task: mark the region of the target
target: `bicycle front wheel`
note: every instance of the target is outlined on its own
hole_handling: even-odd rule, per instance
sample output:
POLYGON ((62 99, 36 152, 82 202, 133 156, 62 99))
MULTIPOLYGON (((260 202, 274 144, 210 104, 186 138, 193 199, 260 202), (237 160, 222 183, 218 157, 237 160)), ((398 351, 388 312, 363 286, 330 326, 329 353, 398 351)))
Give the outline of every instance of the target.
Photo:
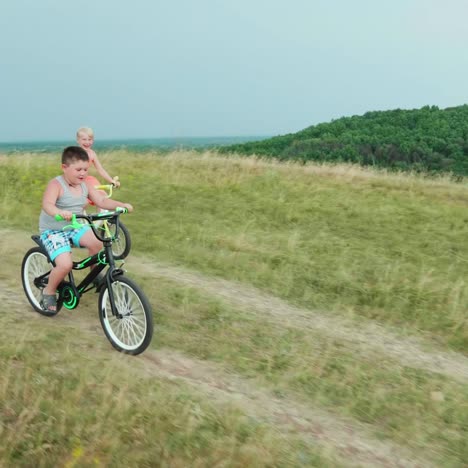
POLYGON ((22 271, 21 275, 23 288, 28 300, 34 309, 41 314, 48 316, 53 316, 60 310, 62 303, 58 301, 56 310, 52 311, 44 310, 41 305, 42 291, 47 286, 48 276, 52 268, 46 256, 39 247, 33 247, 25 255, 22 262, 22 271))
POLYGON ((111 283, 111 292, 105 282, 99 296, 99 315, 101 324, 106 335, 114 348, 121 352, 133 355, 137 355, 143 352, 149 345, 152 339, 153 331, 153 323, 151 307, 147 298, 140 288, 130 279, 120 275, 118 278, 111 283), (111 307, 110 294, 112 294, 116 307, 116 315, 113 314, 111 307))

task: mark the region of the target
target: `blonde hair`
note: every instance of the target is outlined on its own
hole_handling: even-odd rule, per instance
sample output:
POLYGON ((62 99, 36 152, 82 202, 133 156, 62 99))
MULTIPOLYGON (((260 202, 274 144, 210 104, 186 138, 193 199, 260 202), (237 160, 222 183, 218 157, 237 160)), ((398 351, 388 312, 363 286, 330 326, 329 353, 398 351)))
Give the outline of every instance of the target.
POLYGON ((94 137, 94 132, 92 128, 88 127, 81 127, 77 130, 76 135, 78 138, 80 133, 84 133, 88 135, 89 136, 94 137))

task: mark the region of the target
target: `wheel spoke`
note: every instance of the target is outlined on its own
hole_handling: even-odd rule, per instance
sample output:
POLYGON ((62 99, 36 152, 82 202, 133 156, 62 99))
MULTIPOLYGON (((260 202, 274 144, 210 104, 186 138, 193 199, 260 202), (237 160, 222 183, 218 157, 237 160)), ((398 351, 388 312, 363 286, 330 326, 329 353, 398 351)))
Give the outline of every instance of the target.
MULTIPOLYGON (((46 256, 41 252, 39 248, 34 248, 28 251, 23 260, 22 269, 22 276, 23 288, 29 301, 36 311, 43 313, 43 311, 40 303, 43 284, 36 285, 36 280, 50 272, 50 265, 46 256)), ((44 283, 42 279, 40 283, 44 283)))
POLYGON ((115 347, 126 352, 137 354, 147 347, 152 335, 152 320, 151 315, 147 301, 142 292, 128 279, 122 280, 112 282, 112 291, 117 313, 116 317, 112 313, 108 288, 103 291, 101 307, 102 308, 101 321, 106 334, 115 347))

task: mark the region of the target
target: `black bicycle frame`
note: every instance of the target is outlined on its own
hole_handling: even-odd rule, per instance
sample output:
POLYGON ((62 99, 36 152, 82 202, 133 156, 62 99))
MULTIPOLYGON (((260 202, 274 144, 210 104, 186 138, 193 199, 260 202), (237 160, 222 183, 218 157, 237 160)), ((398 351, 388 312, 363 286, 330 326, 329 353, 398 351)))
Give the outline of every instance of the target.
POLYGON ((81 270, 97 264, 76 287, 80 295, 88 291, 87 288, 99 274, 102 271, 108 266, 109 267, 105 277, 109 293, 109 298, 112 312, 114 316, 119 316, 115 303, 113 292, 111 285, 114 278, 124 273, 122 269, 116 267, 115 261, 112 251, 112 241, 108 240, 104 240, 104 249, 92 256, 86 258, 78 262, 73 262, 73 267, 68 276, 71 284, 75 286, 74 278, 72 274, 73 270, 81 270))
MULTIPOLYGON (((112 314, 117 317, 121 318, 117 310, 111 285, 113 280, 118 276, 124 274, 123 269, 117 268, 112 250, 112 239, 108 239, 98 235, 94 225, 91 224, 91 227, 96 236, 103 242, 103 249, 98 253, 78 261, 73 261, 72 271, 68 272, 68 281, 72 288, 77 293, 78 299, 85 293, 93 288, 85 289, 92 284, 94 279, 108 266, 108 269, 105 278, 109 293, 109 298, 112 314), (81 270, 96 265, 85 277, 77 286, 74 277, 73 270, 81 270)), ((53 265, 55 264, 49 257, 47 252, 42 243, 39 235, 35 235, 31 238, 38 244, 42 251, 53 265)), ((48 275, 49 272, 35 279, 38 287, 48 275)), ((115 224, 118 228, 118 216, 115 224)))

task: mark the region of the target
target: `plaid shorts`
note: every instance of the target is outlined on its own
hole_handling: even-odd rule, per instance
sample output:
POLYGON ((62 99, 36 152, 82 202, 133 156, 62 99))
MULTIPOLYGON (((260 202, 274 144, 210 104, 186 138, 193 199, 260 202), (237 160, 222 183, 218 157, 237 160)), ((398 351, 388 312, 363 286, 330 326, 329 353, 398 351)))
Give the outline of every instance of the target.
POLYGON ((65 230, 47 230, 41 233, 40 238, 51 260, 54 261, 57 256, 65 252, 71 252, 72 245, 75 247, 80 247, 80 240, 82 237, 90 228, 89 226, 83 226, 82 228, 65 230))

